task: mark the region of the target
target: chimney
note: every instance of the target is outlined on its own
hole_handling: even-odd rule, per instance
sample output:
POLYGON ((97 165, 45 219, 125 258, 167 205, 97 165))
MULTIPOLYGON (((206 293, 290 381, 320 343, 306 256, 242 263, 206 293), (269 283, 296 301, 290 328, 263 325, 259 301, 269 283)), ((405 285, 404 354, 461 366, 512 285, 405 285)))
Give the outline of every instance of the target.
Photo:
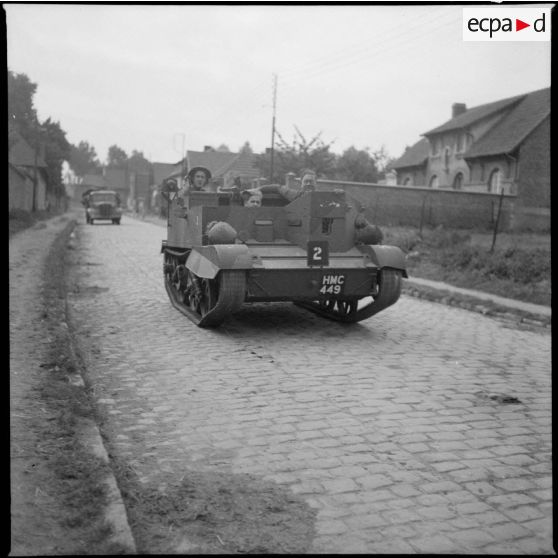
POLYGON ((213 148, 210 146, 206 145, 203 150, 204 152, 213 151, 213 148))
POLYGON ((452 106, 452 118, 454 118, 465 112, 466 112, 467 108, 466 109, 466 104, 462 103, 454 103, 452 106))

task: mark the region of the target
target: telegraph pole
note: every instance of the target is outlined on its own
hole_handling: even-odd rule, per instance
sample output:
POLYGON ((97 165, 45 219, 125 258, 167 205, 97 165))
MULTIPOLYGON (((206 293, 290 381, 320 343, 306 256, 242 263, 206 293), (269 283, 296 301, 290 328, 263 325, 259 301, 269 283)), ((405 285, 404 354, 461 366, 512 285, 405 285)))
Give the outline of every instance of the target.
POLYGON ((274 157, 274 146, 275 130, 276 108, 277 86, 277 74, 273 74, 273 104, 272 127, 271 150, 270 175, 270 183, 273 183, 274 157))

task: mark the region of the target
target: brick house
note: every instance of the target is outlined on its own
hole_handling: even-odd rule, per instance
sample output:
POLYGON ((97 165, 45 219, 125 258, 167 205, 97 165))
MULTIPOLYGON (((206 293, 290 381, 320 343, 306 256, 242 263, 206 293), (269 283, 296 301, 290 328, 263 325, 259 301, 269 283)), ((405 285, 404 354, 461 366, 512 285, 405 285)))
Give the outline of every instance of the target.
POLYGON ((516 207, 520 212, 549 214, 550 204, 550 87, 468 109, 464 103, 455 103, 452 107, 452 118, 443 124, 424 133, 423 138, 411 147, 397 160, 389 166, 397 172, 397 184, 401 185, 495 193, 502 191, 516 197, 516 207))

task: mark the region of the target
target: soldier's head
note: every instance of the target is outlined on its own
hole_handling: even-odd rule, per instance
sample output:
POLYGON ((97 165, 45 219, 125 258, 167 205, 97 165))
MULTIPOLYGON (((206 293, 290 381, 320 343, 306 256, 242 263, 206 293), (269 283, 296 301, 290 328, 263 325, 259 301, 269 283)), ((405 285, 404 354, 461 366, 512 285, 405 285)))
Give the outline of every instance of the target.
POLYGON ((253 195, 246 201, 245 206, 250 207, 261 207, 262 203, 262 196, 261 194, 259 195, 253 195))
POLYGON ((316 184, 316 175, 315 171, 309 169, 305 169, 301 174, 301 189, 307 191, 315 190, 316 184))
POLYGON ((189 171, 188 176, 188 180, 193 190, 203 190, 208 183, 210 178, 211 178, 211 174, 209 170, 203 167, 194 167, 189 171))
POLYGON ((263 195, 261 191, 257 189, 252 189, 250 190, 245 190, 242 194, 243 202, 245 207, 261 207, 262 203, 262 199, 263 195))

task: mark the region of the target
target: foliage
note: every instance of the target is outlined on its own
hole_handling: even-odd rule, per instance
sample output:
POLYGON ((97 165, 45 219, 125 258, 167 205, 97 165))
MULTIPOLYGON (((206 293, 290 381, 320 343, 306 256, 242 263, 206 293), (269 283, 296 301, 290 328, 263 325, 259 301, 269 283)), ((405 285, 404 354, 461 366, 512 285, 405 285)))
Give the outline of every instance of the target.
POLYGON ((426 229, 422 238, 416 229, 408 227, 382 227, 384 234, 384 244, 398 246, 407 254, 407 269, 410 276, 445 282, 462 288, 479 290, 501 296, 538 304, 549 305, 551 300, 551 262, 548 237, 533 238, 533 236, 518 233, 506 239, 501 238, 501 248, 497 244, 494 252, 490 252, 492 234, 440 228, 426 229))
POLYGON ((124 150, 115 144, 108 147, 107 162, 107 166, 112 167, 116 167, 125 166, 128 160, 128 156, 124 150))
POLYGON ((460 271, 471 270, 475 271, 481 276, 488 279, 504 279, 523 284, 550 279, 550 260, 548 252, 542 249, 532 249, 528 250, 515 248, 509 248, 502 250, 496 250, 492 253, 482 247, 465 245, 453 248, 447 247, 437 255, 436 261, 445 268, 452 268, 460 271))
POLYGON ((239 150, 239 153, 244 154, 253 154, 253 150, 248 140, 243 145, 239 150))
POLYGON ((373 183, 378 182, 379 174, 376 162, 372 155, 370 154, 369 149, 359 150, 351 146, 338 158, 336 163, 335 178, 342 180, 358 182, 366 182, 373 183))
POLYGON ((229 147, 225 144, 221 144, 216 150, 218 152, 230 152, 230 151, 229 147))
MULTIPOLYGON (((270 181, 284 181, 285 174, 292 172, 299 175, 304 168, 314 169, 319 177, 330 176, 334 173, 335 165, 335 155, 329 151, 331 144, 325 144, 321 138, 321 133, 308 140, 304 136, 295 125, 295 134, 290 145, 277 130, 277 145, 274 151, 273 174, 270 181)), ((267 152, 258 157, 256 165, 264 175, 270 176, 271 166, 271 153, 267 152)))
POLYGON ((69 164, 75 174, 81 177, 85 176, 87 174, 97 174, 101 169, 101 165, 99 161, 94 147, 90 145, 87 141, 80 141, 77 146, 71 145, 69 164))
POLYGON ((131 155, 128 160, 128 168, 135 171, 144 172, 148 172, 151 167, 151 163, 146 159, 142 151, 133 150, 131 155))
POLYGON ((10 148, 18 133, 26 140, 32 148, 38 151, 44 149, 44 158, 47 165, 46 173, 47 177, 47 190, 61 198, 65 193, 62 182, 62 163, 70 157, 71 147, 59 123, 47 118, 42 124, 38 120, 33 98, 37 90, 37 84, 33 83, 26 74, 17 74, 8 70, 8 100, 9 142, 10 148))
POLYGON ((33 98, 37 89, 37 84, 32 82, 26 74, 18 74, 8 70, 8 111, 9 137, 10 147, 15 132, 18 131, 28 143, 33 143, 36 138, 36 130, 38 126, 38 120, 36 111, 33 104, 33 98))
POLYGON ((371 154, 372 158, 375 162, 377 169, 382 173, 388 168, 390 164, 394 162, 397 158, 390 157, 384 144, 382 146, 371 154))
MULTIPOLYGON (((353 146, 345 150, 342 155, 337 155, 331 151, 332 142, 327 143, 322 140, 320 133, 309 139, 305 137, 296 125, 292 142, 286 141, 280 132, 276 130, 276 142, 273 155, 273 174, 272 181, 284 183, 285 175, 290 172, 299 175, 303 169, 308 168, 315 170, 319 178, 332 179, 360 182, 377 182, 391 160, 384 146, 372 153, 368 147, 361 151, 353 146)), ((257 156, 256 166, 264 176, 269 177, 271 172, 271 150, 267 149, 265 153, 257 156)), ((242 149, 250 145, 246 142, 242 149)))
POLYGON ((54 122, 49 117, 42 125, 42 137, 44 138, 45 152, 45 161, 47 165, 48 190, 62 196, 65 192, 62 181, 62 163, 70 157, 71 147, 70 143, 67 141, 65 133, 58 122, 54 122))

